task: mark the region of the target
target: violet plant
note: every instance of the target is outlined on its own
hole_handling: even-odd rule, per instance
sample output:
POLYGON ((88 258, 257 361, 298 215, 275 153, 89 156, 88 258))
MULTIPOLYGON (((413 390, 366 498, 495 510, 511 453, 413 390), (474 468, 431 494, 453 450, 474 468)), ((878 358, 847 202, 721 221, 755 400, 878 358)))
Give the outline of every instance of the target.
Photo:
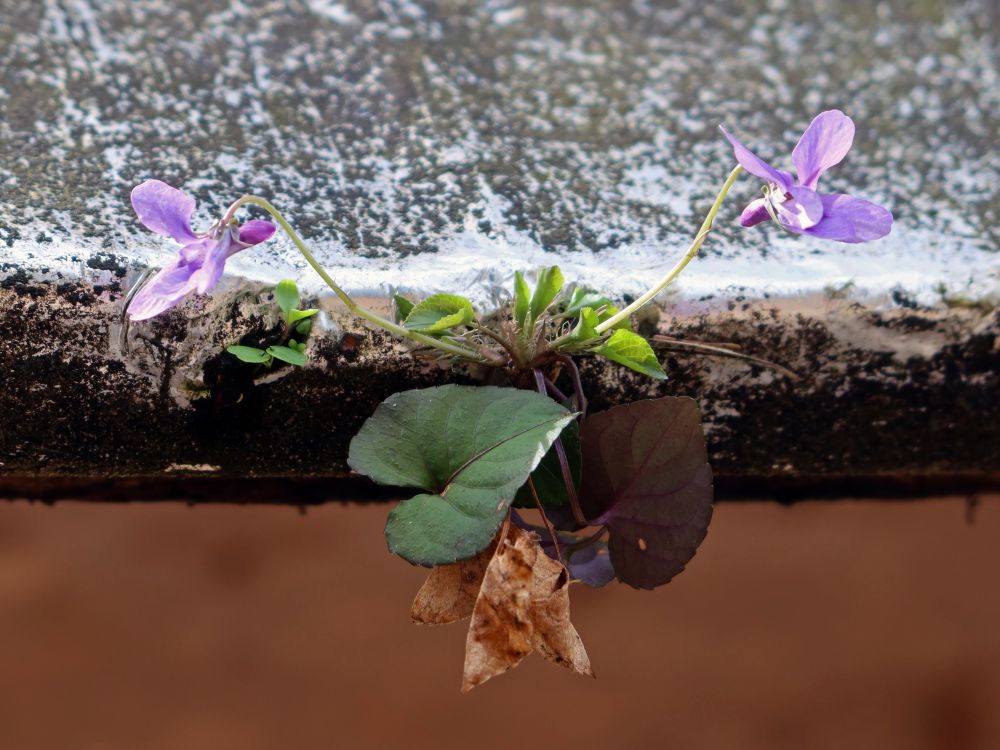
MULTIPOLYGON (((396 393, 383 402, 351 442, 348 464, 378 483, 416 490, 389 513, 384 533, 390 550, 412 563, 435 568, 413 605, 416 622, 449 622, 471 615, 463 690, 515 665, 531 649, 581 673, 590 673, 589 661, 568 616, 568 583, 573 580, 600 587, 615 578, 636 588, 656 588, 682 571, 706 535, 712 512, 712 478, 698 409, 693 399, 673 396, 634 402, 591 415, 576 358, 598 356, 657 380, 667 377, 650 342, 633 330, 631 317, 671 284, 700 251, 728 193, 743 169, 766 181, 763 195, 744 209, 740 222, 747 227, 772 219, 789 232, 842 242, 867 242, 888 234, 893 218, 886 209, 856 197, 815 191, 821 173, 843 160, 853 141, 854 124, 836 109, 816 116, 791 153, 798 180, 763 161, 723 129, 738 159, 687 249, 657 284, 620 310, 607 295, 579 287, 567 288, 557 265, 537 271, 533 289, 523 274, 516 272, 510 304, 483 317, 460 295, 438 294, 416 301, 396 295, 393 320, 358 305, 316 260, 281 213, 265 199, 249 195, 236 200, 206 232, 196 235, 189 226, 194 200, 159 181, 143 182, 132 193, 133 206, 145 226, 180 243, 178 256, 134 296, 127 312, 133 320, 146 320, 177 304, 188 292, 207 293, 219 279, 228 256, 270 238, 275 226, 263 220, 239 224, 235 216, 244 207, 257 206, 269 214, 349 311, 412 344, 413 355, 493 371, 505 387, 448 385, 396 393), (570 385, 566 393, 557 385, 561 376, 570 385), (537 524, 524 509, 537 511, 537 524)), ((292 281, 281 282, 274 291, 286 323, 281 342, 263 349, 235 343, 228 352, 248 364, 269 366, 275 358, 301 366, 313 310, 298 310, 299 294, 292 281)))

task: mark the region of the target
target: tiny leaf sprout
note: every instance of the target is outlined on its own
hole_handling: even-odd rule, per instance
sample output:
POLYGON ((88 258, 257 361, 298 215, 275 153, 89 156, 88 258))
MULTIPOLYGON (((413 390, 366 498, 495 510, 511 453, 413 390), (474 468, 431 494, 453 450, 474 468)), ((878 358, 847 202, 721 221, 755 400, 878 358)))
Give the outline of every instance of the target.
POLYGON ((278 341, 269 345, 264 349, 240 344, 227 346, 226 351, 245 363, 263 365, 270 368, 276 360, 299 367, 306 366, 308 359, 306 352, 306 340, 312 331, 312 319, 320 311, 315 308, 303 310, 298 308, 300 301, 300 294, 294 281, 286 279, 281 281, 275 286, 273 294, 275 303, 281 312, 284 324, 278 341))

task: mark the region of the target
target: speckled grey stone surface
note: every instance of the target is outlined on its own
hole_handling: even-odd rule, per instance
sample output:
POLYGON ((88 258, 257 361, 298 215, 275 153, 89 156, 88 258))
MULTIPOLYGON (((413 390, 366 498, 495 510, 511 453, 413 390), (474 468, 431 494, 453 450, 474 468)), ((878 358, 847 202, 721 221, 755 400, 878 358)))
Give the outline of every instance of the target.
MULTIPOLYGON (((743 2, 395 2, 164 0, 3 0, 0 27, 0 234, 10 263, 70 273, 99 248, 149 265, 164 262, 171 249, 137 225, 127 203, 128 190, 140 180, 156 176, 197 194, 203 222, 244 191, 257 192, 281 205, 349 290, 379 294, 394 285, 420 292, 465 289, 483 302, 519 268, 560 261, 570 277, 620 294, 640 292, 692 233, 733 160, 716 127, 724 121, 763 155, 788 166, 788 152, 812 115, 825 108, 842 107, 859 123, 854 150, 823 184, 889 205, 898 221, 890 238, 857 248, 788 236, 773 227, 742 231, 733 223, 740 207, 759 187, 754 177, 741 180, 701 261, 689 269, 677 289, 685 297, 802 293, 853 280, 856 293, 878 296, 897 291, 931 304, 943 283, 950 294, 983 297, 1000 289, 997 231, 1000 182, 1000 66, 995 35, 1000 16, 995 2, 878 2, 754 0, 743 2)), ((236 257, 230 273, 265 280, 296 274, 306 286, 316 281, 286 241, 236 257)))
MULTIPOLYGON (((460 291, 487 308, 509 284, 513 270, 559 262, 568 278, 620 295, 637 294, 661 273, 691 236, 733 160, 716 126, 725 122, 764 157, 788 167, 791 147, 811 116, 824 108, 842 107, 859 125, 854 149, 822 184, 888 205, 897 218, 890 238, 853 247, 794 237, 772 227, 738 228, 738 211, 760 188, 755 178, 741 177, 708 242, 666 301, 665 333, 740 342, 746 351, 808 371, 808 381, 794 388, 757 369, 671 357, 663 393, 689 393, 701 399, 716 467, 729 477, 996 475, 1000 262, 998 224, 1000 101, 999 6, 991 0, 856 3, 845 0, 715 2, 414 2, 158 0, 0 0, 0 477, 156 476, 205 472, 220 476, 343 476, 346 441, 380 398, 399 388, 441 381, 442 373, 421 370, 331 306, 313 345, 313 367, 253 384, 218 370, 218 352, 231 340, 269 325, 260 297, 267 283, 289 276, 314 295, 322 288, 288 241, 280 238, 233 258, 215 299, 191 301, 159 321, 121 331, 120 297, 141 272, 170 258, 171 243, 142 229, 127 204, 130 187, 147 177, 161 178, 198 196, 200 224, 246 191, 278 203, 343 286, 356 293, 460 291)), ((650 393, 631 378, 590 368, 597 405, 650 393)))

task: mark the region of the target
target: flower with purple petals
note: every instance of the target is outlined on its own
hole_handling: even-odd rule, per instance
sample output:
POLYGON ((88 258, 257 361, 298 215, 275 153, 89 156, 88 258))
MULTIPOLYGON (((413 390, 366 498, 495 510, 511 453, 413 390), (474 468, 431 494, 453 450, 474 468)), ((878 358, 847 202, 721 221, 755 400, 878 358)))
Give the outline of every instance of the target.
POLYGON ((889 210, 868 201, 840 193, 822 194, 815 191, 821 173, 842 161, 851 147, 855 132, 854 122, 840 110, 829 110, 816 115, 791 153, 797 176, 797 182, 790 173, 775 168, 757 156, 720 125, 721 130, 733 147, 736 158, 746 171, 768 182, 763 197, 754 200, 741 212, 740 223, 747 228, 772 218, 788 231, 848 243, 859 243, 878 239, 890 233, 893 217, 889 210))
POLYGON ((271 238, 276 228, 269 221, 251 220, 242 225, 213 226, 208 232, 197 234, 192 231, 190 220, 195 208, 195 200, 183 192, 161 181, 148 180, 133 188, 131 195, 131 203, 141 222, 152 231, 172 238, 182 246, 176 259, 159 271, 134 297, 128 307, 128 314, 132 320, 147 320, 176 305, 189 293, 207 294, 221 278, 226 260, 235 253, 271 238))

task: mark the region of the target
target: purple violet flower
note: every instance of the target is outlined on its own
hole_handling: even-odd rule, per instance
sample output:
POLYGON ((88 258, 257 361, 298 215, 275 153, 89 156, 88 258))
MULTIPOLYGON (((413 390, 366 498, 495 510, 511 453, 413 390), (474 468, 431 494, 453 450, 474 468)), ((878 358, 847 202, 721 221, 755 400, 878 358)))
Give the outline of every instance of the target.
POLYGON ((223 272, 226 259, 235 253, 266 240, 276 231, 274 225, 267 221, 251 220, 240 226, 219 227, 214 225, 207 233, 196 234, 191 230, 190 220, 195 208, 195 200, 183 192, 159 180, 148 180, 133 188, 131 195, 132 205, 141 222, 152 231, 172 238, 182 246, 176 259, 158 272, 133 298, 128 308, 129 317, 135 321, 149 319, 176 305, 189 293, 207 294, 217 283, 223 272))
POLYGON ((859 243, 878 239, 890 233, 893 219, 890 211, 876 204, 844 194, 821 194, 816 191, 818 180, 822 173, 842 160, 851 147, 855 132, 854 122, 840 110, 829 110, 816 115, 791 152, 798 179, 794 182, 791 173, 776 169, 753 153, 720 125, 721 130, 733 147, 736 158, 746 171, 768 182, 764 197, 753 200, 742 212, 739 222, 746 228, 772 218, 788 231, 848 243, 859 243))

